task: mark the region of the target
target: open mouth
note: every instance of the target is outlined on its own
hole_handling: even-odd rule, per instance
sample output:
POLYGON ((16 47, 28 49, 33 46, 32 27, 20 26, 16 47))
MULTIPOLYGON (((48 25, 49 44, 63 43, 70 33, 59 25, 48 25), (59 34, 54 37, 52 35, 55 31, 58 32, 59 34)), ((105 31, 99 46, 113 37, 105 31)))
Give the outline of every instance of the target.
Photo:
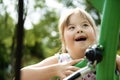
POLYGON ((75 41, 86 41, 88 39, 85 37, 78 37, 80 38, 76 38, 75 41))

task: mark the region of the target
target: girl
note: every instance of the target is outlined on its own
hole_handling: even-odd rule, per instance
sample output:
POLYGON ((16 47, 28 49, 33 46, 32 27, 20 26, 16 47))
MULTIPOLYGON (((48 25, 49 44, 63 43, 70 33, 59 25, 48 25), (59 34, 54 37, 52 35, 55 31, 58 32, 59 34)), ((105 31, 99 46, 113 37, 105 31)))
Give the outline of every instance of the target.
MULTIPOLYGON (((21 79, 24 80, 50 80, 52 77, 57 76, 59 76, 61 80, 62 79, 66 77, 79 69, 79 68, 71 65, 73 65, 82 60, 84 57, 85 50, 91 45, 95 44, 97 40, 96 41, 97 37, 96 30, 96 26, 93 20, 89 14, 83 10, 82 10, 78 8, 71 10, 68 14, 63 16, 60 18, 59 27, 60 36, 62 44, 62 54, 57 54, 49 58, 48 58, 37 64, 22 68, 21 71, 22 72, 21 79)), ((93 73, 89 73, 86 75, 79 79, 81 80, 95 80, 95 74, 93 73)), ((117 56, 116 60, 119 71, 120 69, 120 56, 117 56)))

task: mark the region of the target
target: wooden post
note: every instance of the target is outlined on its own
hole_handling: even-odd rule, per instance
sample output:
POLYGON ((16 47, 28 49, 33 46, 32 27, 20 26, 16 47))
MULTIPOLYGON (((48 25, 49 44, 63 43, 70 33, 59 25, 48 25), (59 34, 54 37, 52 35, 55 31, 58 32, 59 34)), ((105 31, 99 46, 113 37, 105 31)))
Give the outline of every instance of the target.
POLYGON ((23 8, 23 0, 18 0, 18 22, 16 30, 16 46, 15 55, 16 59, 15 64, 15 80, 20 80, 20 79, 21 74, 20 76, 21 63, 22 54, 23 42, 24 31, 23 24, 23 11, 24 13, 23 8))

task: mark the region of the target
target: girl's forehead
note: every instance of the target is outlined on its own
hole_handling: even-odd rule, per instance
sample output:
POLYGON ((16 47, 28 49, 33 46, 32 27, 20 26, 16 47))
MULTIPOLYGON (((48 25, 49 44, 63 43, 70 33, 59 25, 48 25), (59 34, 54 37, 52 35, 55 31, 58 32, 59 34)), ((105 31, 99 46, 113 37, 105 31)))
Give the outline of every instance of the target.
POLYGON ((86 17, 86 16, 79 12, 74 12, 76 13, 71 14, 68 19, 68 24, 77 23, 75 24, 79 23, 77 24, 84 22, 88 22, 87 18, 86 17))

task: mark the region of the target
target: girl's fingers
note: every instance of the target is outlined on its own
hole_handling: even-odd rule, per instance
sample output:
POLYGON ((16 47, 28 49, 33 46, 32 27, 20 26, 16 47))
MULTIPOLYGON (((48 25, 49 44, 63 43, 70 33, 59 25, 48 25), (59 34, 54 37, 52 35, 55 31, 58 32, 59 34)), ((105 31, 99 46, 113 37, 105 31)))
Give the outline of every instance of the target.
POLYGON ((116 59, 117 66, 119 73, 120 71, 120 56, 118 55, 117 54, 116 59))
POLYGON ((68 69, 65 73, 66 76, 68 76, 72 74, 73 73, 75 73, 73 71, 69 70, 68 69))
POLYGON ((68 70, 74 71, 74 72, 80 69, 80 68, 74 66, 70 66, 69 65, 68 70))
POLYGON ((59 80, 62 80, 67 77, 65 74, 62 74, 60 78, 62 78, 59 80))
POLYGON ((70 66, 70 68, 69 66, 65 73, 66 76, 68 76, 75 72, 76 71, 80 69, 80 68, 74 66, 70 66))
POLYGON ((80 68, 73 66, 71 66, 81 61, 82 60, 84 59, 75 59, 77 60, 73 60, 67 63, 63 63, 61 64, 65 66, 63 67, 64 69, 62 71, 63 75, 62 73, 61 77, 63 79, 68 76, 75 72, 76 71, 80 69, 80 68))

